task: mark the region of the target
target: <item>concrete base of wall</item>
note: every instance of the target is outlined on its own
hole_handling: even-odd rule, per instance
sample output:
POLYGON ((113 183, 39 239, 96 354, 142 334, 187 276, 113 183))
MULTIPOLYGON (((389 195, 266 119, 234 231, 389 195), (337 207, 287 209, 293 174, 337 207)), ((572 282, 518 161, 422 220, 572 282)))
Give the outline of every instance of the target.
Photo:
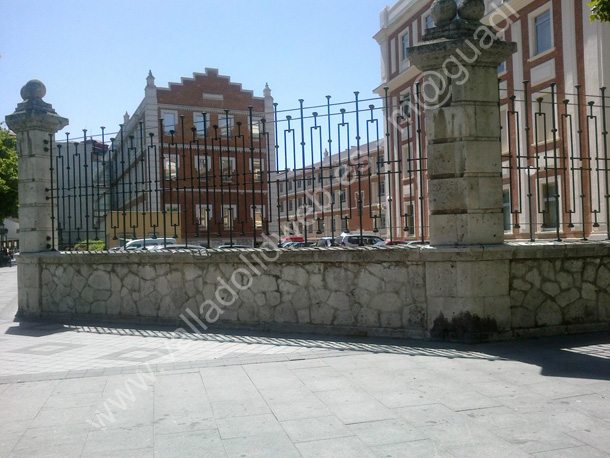
POLYGON ((216 328, 236 327, 281 332, 297 332, 447 340, 473 342, 610 329, 610 242, 534 243, 513 242, 494 246, 458 247, 317 248, 296 250, 242 250, 230 252, 210 252, 209 256, 184 253, 47 253, 19 255, 19 313, 24 316, 71 320, 81 318, 118 322, 167 324, 175 326, 182 332, 203 332, 216 328))

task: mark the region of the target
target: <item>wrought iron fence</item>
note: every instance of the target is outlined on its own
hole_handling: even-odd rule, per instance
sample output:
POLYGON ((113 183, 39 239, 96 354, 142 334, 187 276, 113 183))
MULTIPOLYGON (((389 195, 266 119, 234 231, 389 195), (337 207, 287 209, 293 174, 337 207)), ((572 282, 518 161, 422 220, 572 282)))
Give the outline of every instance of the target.
POLYGON ((555 84, 551 84, 548 90, 532 93, 529 88, 529 81, 524 81, 524 90, 510 95, 501 93, 503 107, 501 114, 503 158, 505 230, 508 238, 527 238, 532 241, 541 238, 610 238, 609 214, 610 210, 610 199, 608 184, 608 133, 607 129, 608 103, 605 87, 596 95, 585 95, 577 85, 572 92, 559 95, 555 84))
MULTIPOLYGON (((361 99, 356 91, 352 101, 335 103, 329 95, 323 104, 307 107, 302 99, 297 108, 284 110, 275 103, 273 113, 222 110, 213 126, 205 109, 192 119, 181 115, 174 125, 161 118, 151 126, 141 120, 108 135, 103 127, 99 135, 70 138, 50 144, 52 181, 48 196, 54 202, 53 225, 58 237, 51 242, 56 249, 91 248, 92 240, 100 240, 107 248, 124 245, 128 240, 152 238, 166 242, 169 237, 186 244, 258 246, 264 234, 274 233, 306 242, 335 240, 342 232, 358 235, 373 234, 389 240, 426 240, 428 236, 427 167, 424 117, 417 84, 410 97, 391 97, 386 89, 383 97, 361 99)), ((598 95, 583 95, 578 87, 560 100, 554 84, 546 91, 532 94, 526 81, 524 90, 509 94, 500 89, 500 115, 504 193, 505 238, 525 239, 579 237, 610 237, 609 224, 607 98, 603 87, 598 95)))

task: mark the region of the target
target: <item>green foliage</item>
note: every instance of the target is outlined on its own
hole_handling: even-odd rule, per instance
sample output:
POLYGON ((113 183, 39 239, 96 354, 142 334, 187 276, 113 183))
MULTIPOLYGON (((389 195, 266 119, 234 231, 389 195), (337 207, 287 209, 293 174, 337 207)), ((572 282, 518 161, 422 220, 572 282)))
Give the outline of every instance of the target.
POLYGON ((0 125, 0 222, 6 218, 17 214, 18 206, 18 163, 16 149, 16 137, 12 135, 0 125))
POLYGON ((610 22, 610 0, 593 0, 587 4, 591 7, 592 12, 590 17, 591 21, 598 20, 601 22, 610 22))
POLYGON ((82 250, 97 251, 101 251, 105 250, 105 242, 101 240, 86 240, 77 243, 73 246, 75 250, 82 250), (89 246, 87 247, 87 242, 89 246))

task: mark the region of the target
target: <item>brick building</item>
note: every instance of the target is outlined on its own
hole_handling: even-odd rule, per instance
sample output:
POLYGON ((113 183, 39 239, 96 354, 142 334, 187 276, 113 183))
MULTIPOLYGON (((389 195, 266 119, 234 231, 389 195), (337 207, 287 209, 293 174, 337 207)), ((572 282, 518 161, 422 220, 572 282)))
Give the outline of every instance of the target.
POLYGON ((170 83, 167 88, 157 87, 152 73, 148 74, 144 98, 132 116, 126 114, 120 131, 112 143, 109 171, 112 184, 112 221, 106 224, 111 239, 126 239, 155 236, 177 237, 182 242, 196 242, 211 246, 229 243, 252 243, 255 234, 260 237, 266 223, 269 202, 267 172, 276 168, 272 149, 268 149, 269 139, 273 139, 273 123, 265 121, 265 113, 273 113, 273 100, 269 86, 264 87, 264 97, 258 97, 213 69, 206 69, 205 73, 195 73, 192 78, 182 78, 180 83, 170 83))
MULTIPOLYGON (((602 165, 608 146, 603 107, 610 105, 600 89, 610 84, 610 24, 589 21, 590 11, 586 0, 486 0, 486 15, 482 21, 500 38, 518 43, 518 51, 498 68, 501 114, 504 184, 505 237, 584 237, 608 232, 607 168, 602 165)), ((427 225, 427 204, 425 166, 425 120, 419 109, 422 96, 418 91, 421 73, 409 61, 408 48, 422 41, 425 32, 434 26, 430 13, 432 0, 400 0, 380 13, 380 31, 374 36, 381 49, 381 84, 375 92, 382 96, 387 93, 396 129, 392 129, 391 149, 387 155, 392 164, 402 163, 405 170, 393 175, 389 186, 393 195, 398 196, 392 208, 399 220, 413 217, 424 225, 414 224, 415 232, 406 233, 400 223, 392 228, 395 237, 419 237, 427 225), (408 173, 406 169, 418 170, 422 173, 408 173)), ((467 62, 462 58, 463 69, 467 69, 467 62)))
POLYGON ((376 141, 330 155, 325 150, 321 161, 296 169, 278 172, 276 185, 278 196, 276 213, 281 226, 278 232, 284 235, 306 235, 310 241, 321 237, 338 236, 342 232, 358 233, 361 228, 363 232, 379 234, 382 238, 388 236, 388 221, 385 216, 388 203, 386 189, 386 161, 384 161, 384 141, 376 141))

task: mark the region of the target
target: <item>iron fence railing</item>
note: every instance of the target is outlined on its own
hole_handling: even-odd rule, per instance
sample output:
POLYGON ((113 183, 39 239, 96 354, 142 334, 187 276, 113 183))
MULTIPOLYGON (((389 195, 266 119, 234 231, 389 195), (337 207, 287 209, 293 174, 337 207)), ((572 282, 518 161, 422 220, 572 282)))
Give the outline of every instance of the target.
MULTIPOLYGON (((213 126, 205 110, 194 118, 181 115, 174 126, 160 119, 151 126, 141 121, 112 134, 91 135, 85 130, 80 138, 65 137, 50 144, 52 180, 48 196, 53 202, 53 246, 58 249, 91 248, 94 239, 108 248, 125 244, 127 240, 141 238, 176 239, 185 244, 258 246, 264 234, 275 233, 282 237, 302 237, 304 241, 335 238, 344 231, 355 235, 374 234, 390 240, 426 240, 428 236, 427 160, 424 116, 417 84, 408 96, 394 97, 386 90, 384 96, 362 100, 357 92, 352 101, 335 103, 329 95, 323 104, 307 107, 301 99, 297 108, 284 110, 275 103, 273 113, 253 113, 251 107, 240 114, 247 122, 234 122, 234 113, 224 109, 213 126)), ((510 93, 500 89, 500 110, 505 238, 536 240, 540 238, 609 238, 610 196, 608 190, 608 101, 604 87, 597 95, 584 95, 578 85, 573 92, 559 95, 554 83, 548 90, 532 93, 526 81, 523 90, 510 93)))
POLYGON ((542 237, 558 239, 573 237, 585 239, 591 237, 610 238, 609 214, 610 210, 610 196, 608 192, 608 133, 607 129, 608 103, 605 87, 596 95, 584 95, 578 85, 560 98, 555 84, 551 84, 548 90, 534 93, 529 89, 529 83, 524 81, 524 90, 510 95, 501 93, 502 101, 501 120, 502 130, 505 220, 505 230, 509 238, 528 238, 532 241, 542 237))

